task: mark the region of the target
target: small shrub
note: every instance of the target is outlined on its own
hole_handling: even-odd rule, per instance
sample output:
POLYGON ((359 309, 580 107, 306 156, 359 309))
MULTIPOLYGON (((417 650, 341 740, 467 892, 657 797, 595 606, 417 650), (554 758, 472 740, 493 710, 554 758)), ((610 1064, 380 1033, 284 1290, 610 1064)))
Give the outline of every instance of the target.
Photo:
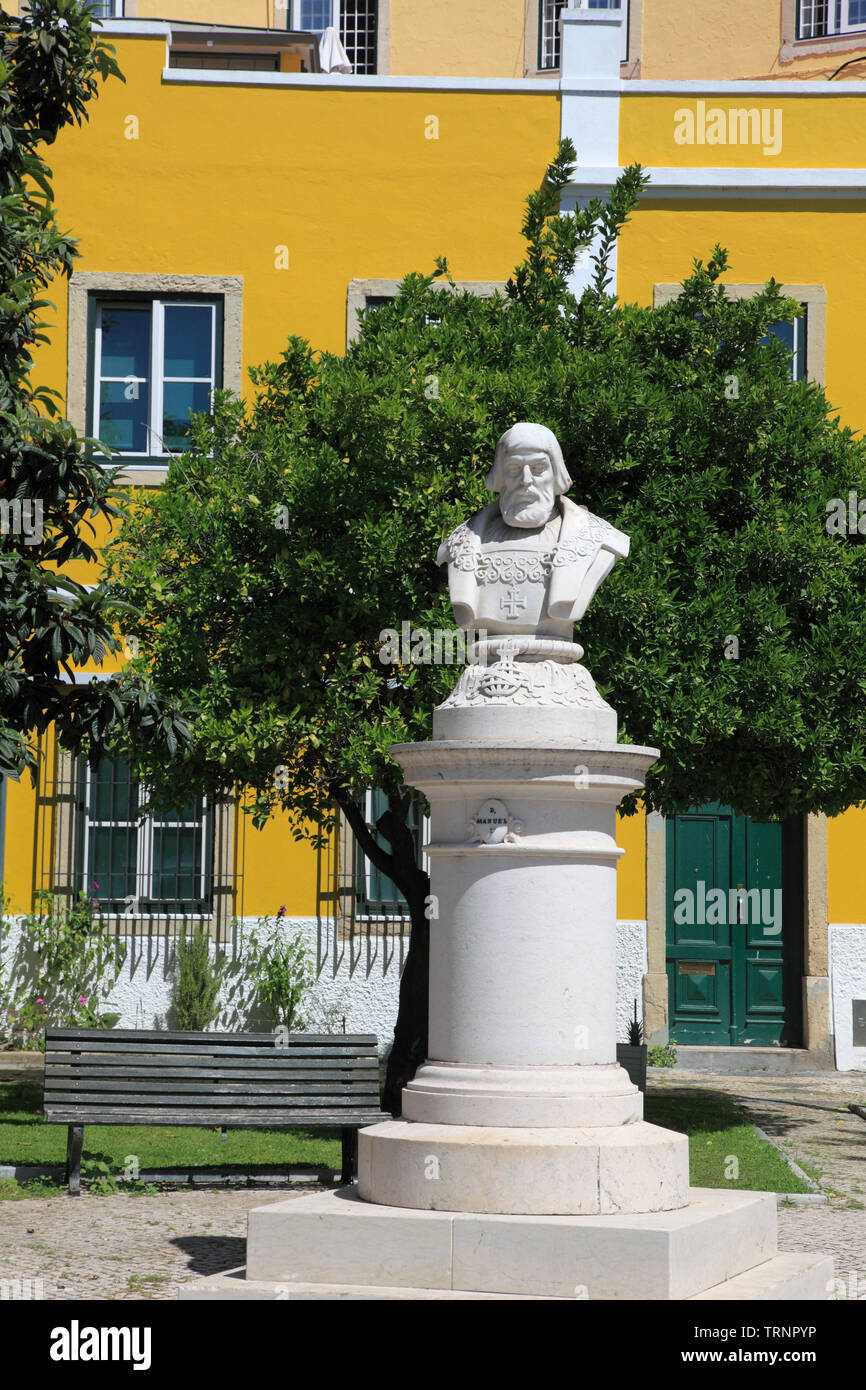
MULTIPOLYGON (((311 955, 303 934, 297 929, 289 935, 281 932, 278 925, 270 927, 265 919, 260 921, 248 937, 250 982, 261 1000, 271 1009, 280 1028, 287 1031, 303 1029, 308 1023, 306 1011, 302 1011, 302 1003, 313 984, 315 977, 311 955)), ((278 924, 285 912, 282 908, 277 917, 278 924)))
POLYGON ((649 1066, 664 1067, 672 1067, 676 1064, 677 1054, 675 1039, 671 1038, 667 1044, 651 1046, 648 1050, 647 1058, 649 1066))
POLYGON ((211 958, 209 934, 199 927, 190 940, 182 933, 177 936, 177 979, 174 996, 174 1008, 178 1029, 185 1031, 205 1031, 215 1020, 219 1012, 218 997, 226 960, 211 958))

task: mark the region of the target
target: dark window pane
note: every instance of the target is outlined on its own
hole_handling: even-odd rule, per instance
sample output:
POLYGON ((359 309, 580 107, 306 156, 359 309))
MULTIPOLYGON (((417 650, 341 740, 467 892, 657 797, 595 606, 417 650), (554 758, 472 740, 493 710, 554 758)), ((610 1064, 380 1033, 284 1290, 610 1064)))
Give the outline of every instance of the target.
POLYGON ((100 376, 105 377, 150 377, 150 339, 151 315, 149 305, 124 307, 103 307, 101 315, 102 342, 100 376))
POLYGON ((189 447, 190 412, 205 413, 210 410, 210 386, 206 383, 166 382, 164 388, 163 441, 165 449, 182 450, 189 447))
POLYGON ((168 305, 164 309, 164 376, 169 377, 202 377, 210 379, 212 370, 212 328, 214 315, 211 306, 168 305))
POLYGON ((131 382, 102 382, 100 389, 100 406, 96 432, 98 438, 111 448, 125 452, 144 453, 148 452, 149 389, 147 383, 131 382))

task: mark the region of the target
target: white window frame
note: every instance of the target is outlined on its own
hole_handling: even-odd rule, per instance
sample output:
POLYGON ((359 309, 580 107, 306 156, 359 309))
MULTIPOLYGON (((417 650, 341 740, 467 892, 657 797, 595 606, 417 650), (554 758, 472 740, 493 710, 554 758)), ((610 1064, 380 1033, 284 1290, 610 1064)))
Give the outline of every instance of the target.
POLYGON ((849 20, 850 0, 799 0, 797 18, 797 38, 804 40, 821 39, 842 34, 853 34, 866 32, 866 18, 856 21, 849 20), (826 3, 826 27, 819 32, 813 31, 816 20, 815 12, 819 7, 823 9, 826 3), (808 11, 808 20, 804 17, 808 11))
MULTIPOLYGON (((301 12, 302 0, 292 0, 291 21, 291 28, 297 31, 314 32, 320 37, 323 30, 306 30, 301 22, 301 12)), ((330 0, 331 18, 329 27, 334 27, 339 33, 341 17, 341 0, 330 0)))
POLYGON ((143 451, 117 450, 117 458, 167 460, 174 452, 165 447, 162 436, 165 383, 209 384, 208 401, 212 410, 216 385, 217 301, 205 297, 160 299, 155 297, 114 299, 107 296, 97 299, 94 338, 93 376, 93 395, 91 403, 92 437, 99 438, 101 387, 103 382, 148 383, 150 388, 149 412, 146 427, 149 447, 143 451), (127 308, 134 305, 147 306, 150 313, 150 357, 148 378, 106 376, 102 374, 102 316, 105 309, 127 308), (210 376, 206 377, 181 377, 163 375, 166 307, 210 308, 211 314, 210 376))
MULTIPOLYGON (((103 15, 93 16, 99 20, 108 19, 114 19, 123 18, 125 13, 125 0, 108 0, 104 7, 109 12, 103 15)), ((98 0, 91 6, 95 10, 98 6, 102 7, 98 0)))
MULTIPOLYGON (((205 902, 207 889, 208 805, 206 796, 201 798, 201 818, 189 821, 167 820, 159 815, 141 815, 133 821, 95 819, 90 814, 92 799, 92 770, 88 765, 86 772, 84 811, 82 869, 84 885, 90 883, 89 831, 91 827, 117 829, 136 829, 136 891, 129 913, 99 913, 107 919, 129 915, 148 917, 183 916, 184 906, 173 905, 168 911, 141 910, 140 903, 154 901, 154 872, 153 868, 154 832, 159 829, 188 829, 199 830, 201 834, 201 852, 198 872, 199 882, 199 901, 205 902)), ((139 785, 138 803, 141 810, 148 798, 145 788, 139 785)), ((207 912, 195 911, 195 915, 208 918, 214 914, 212 908, 207 912)))

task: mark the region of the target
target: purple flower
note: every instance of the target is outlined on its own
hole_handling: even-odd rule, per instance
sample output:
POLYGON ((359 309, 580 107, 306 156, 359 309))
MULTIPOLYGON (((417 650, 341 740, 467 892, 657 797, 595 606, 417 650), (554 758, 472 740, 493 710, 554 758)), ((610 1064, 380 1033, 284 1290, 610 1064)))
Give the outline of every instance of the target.
POLYGON ((83 996, 79 996, 79 998, 78 1002, 82 1004, 86 1004, 87 1002, 87 998, 83 996))
POLYGON ((286 913, 286 906, 282 904, 277 913, 277 918, 283 917, 286 913))

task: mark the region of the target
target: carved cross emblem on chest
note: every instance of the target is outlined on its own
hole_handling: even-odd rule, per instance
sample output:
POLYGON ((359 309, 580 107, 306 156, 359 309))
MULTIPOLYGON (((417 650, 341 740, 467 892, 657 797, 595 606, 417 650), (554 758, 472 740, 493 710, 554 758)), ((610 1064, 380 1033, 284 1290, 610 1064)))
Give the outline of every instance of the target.
POLYGON ((526 599, 522 596, 512 587, 500 600, 500 606, 505 612, 508 618, 517 618, 519 610, 526 609, 526 599))

